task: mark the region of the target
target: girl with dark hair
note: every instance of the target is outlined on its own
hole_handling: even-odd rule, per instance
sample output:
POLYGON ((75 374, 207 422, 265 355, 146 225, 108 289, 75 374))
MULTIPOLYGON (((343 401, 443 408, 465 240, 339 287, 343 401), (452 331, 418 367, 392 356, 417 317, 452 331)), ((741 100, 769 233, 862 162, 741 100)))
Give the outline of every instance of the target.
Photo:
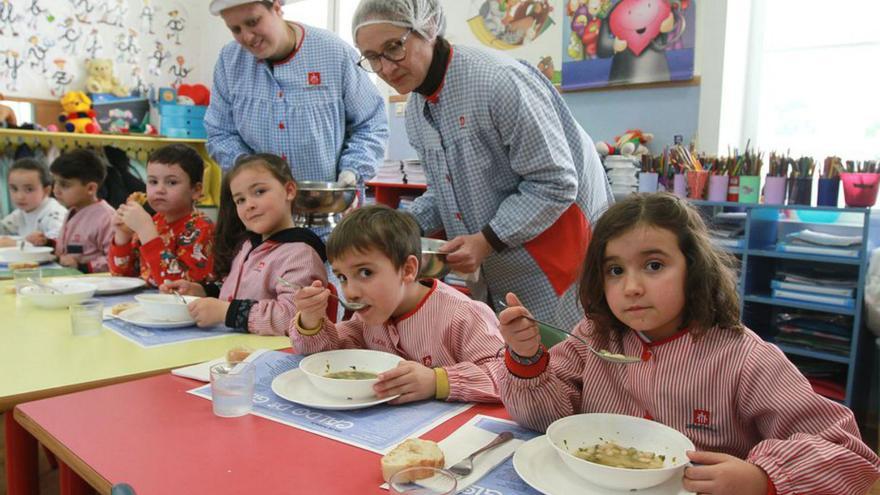
POLYGON ((852 411, 815 393, 806 379, 775 345, 767 342, 741 324, 738 314, 739 300, 729 257, 713 248, 708 231, 699 213, 682 199, 665 193, 650 195, 634 195, 611 207, 597 222, 584 264, 580 285, 580 300, 587 316, 572 331, 598 349, 642 358, 635 364, 610 363, 595 356, 581 341, 571 337, 549 350, 541 346, 538 330, 514 294, 506 294, 509 307, 498 316, 507 346, 505 361, 507 369, 496 376, 503 402, 516 422, 542 431, 555 420, 576 413, 616 413, 652 419, 680 431, 692 440, 699 451, 687 453, 694 464, 685 470, 683 486, 687 491, 710 494, 763 495, 770 493, 865 493, 879 476, 880 460, 862 441, 852 411))
POLYGON ((292 206, 297 190, 296 183, 286 161, 276 155, 257 154, 241 157, 223 180, 215 239, 215 268, 218 279, 224 280, 222 286, 184 281, 167 282, 159 288, 164 292, 175 290, 188 295, 207 296, 189 304, 189 311, 199 326, 211 326, 222 323, 239 331, 268 335, 286 335, 296 311, 293 298, 294 289, 279 282, 279 277, 297 286, 307 286, 316 280, 327 285, 326 258, 323 242, 311 230, 293 227, 292 206))

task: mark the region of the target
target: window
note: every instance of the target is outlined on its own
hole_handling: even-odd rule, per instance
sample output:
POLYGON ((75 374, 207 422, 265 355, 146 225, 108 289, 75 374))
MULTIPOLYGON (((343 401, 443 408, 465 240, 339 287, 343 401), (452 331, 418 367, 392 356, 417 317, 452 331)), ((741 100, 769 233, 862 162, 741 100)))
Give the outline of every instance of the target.
POLYGON ((880 16, 880 3, 867 0, 841 0, 831 3, 805 2, 801 0, 774 0, 770 2, 754 2, 753 26, 749 73, 750 86, 746 98, 743 138, 750 138, 763 150, 790 151, 793 156, 811 155, 820 163, 828 155, 835 154, 847 159, 862 160, 880 158, 880 98, 875 97, 880 74, 880 30, 876 29, 876 21, 880 16))
POLYGON ((10 107, 15 114, 18 125, 26 123, 34 123, 34 108, 32 103, 7 100, 0 100, 0 104, 10 107))
POLYGON ((342 39, 353 45, 351 34, 351 20, 360 0, 294 0, 284 7, 284 14, 286 19, 299 22, 333 31, 342 39))

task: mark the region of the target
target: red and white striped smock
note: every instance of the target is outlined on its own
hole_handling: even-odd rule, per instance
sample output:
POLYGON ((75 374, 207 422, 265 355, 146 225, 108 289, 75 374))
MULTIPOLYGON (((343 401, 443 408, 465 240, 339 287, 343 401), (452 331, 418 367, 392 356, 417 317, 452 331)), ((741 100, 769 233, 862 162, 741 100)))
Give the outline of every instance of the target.
POLYGON ((288 229, 277 234, 253 247, 255 238, 246 240, 231 263, 230 271, 221 288, 219 299, 228 302, 235 300, 255 300, 247 318, 247 329, 249 333, 264 335, 287 335, 297 311, 293 297, 297 290, 279 283, 278 277, 298 286, 307 286, 317 279, 327 285, 327 272, 319 253, 307 243, 294 241, 290 235, 295 229, 288 229))
POLYGON ((321 330, 313 336, 303 336, 293 327, 290 332, 295 352, 307 354, 333 349, 364 348, 392 353, 430 368, 443 367, 447 373, 449 382, 449 401, 476 402, 499 402, 497 389, 492 378, 494 372, 503 370, 503 362, 498 352, 503 345, 496 316, 486 304, 473 300, 446 284, 434 279, 430 291, 412 312, 380 325, 366 325, 356 313, 352 319, 335 324, 325 319, 321 330))
MULTIPOLYGON (((646 417, 676 429, 690 438, 699 450, 725 453, 747 460, 765 470, 779 494, 864 494, 879 477, 880 459, 862 442, 852 411, 815 393, 806 379, 775 345, 765 342, 749 329, 742 333, 713 329, 696 340, 687 330, 657 342, 644 343, 635 332, 626 333, 621 340, 600 346, 612 352, 638 356, 650 355, 645 362, 627 365, 608 363, 593 355, 582 343, 570 338, 552 348, 547 359, 528 367, 510 365, 522 375, 535 376, 523 380, 502 368, 496 376, 503 403, 517 423, 542 431, 556 419, 578 413, 614 413, 646 417)), ((575 328, 576 333, 590 341, 592 323, 585 318, 575 328)))

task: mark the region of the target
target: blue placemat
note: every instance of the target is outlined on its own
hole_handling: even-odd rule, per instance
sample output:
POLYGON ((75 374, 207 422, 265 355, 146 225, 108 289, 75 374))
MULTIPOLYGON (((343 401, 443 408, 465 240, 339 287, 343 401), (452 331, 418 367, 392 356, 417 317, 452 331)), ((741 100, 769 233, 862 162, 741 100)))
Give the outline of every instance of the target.
MULTIPOLYGON (((494 468, 478 481, 459 493, 467 495, 540 495, 540 493, 523 481, 517 474, 513 465, 513 456, 511 456, 494 468)), ((476 426, 491 432, 499 433, 503 431, 512 431, 517 439, 527 441, 540 435, 540 433, 506 422, 487 417, 483 417, 476 422, 476 426)))

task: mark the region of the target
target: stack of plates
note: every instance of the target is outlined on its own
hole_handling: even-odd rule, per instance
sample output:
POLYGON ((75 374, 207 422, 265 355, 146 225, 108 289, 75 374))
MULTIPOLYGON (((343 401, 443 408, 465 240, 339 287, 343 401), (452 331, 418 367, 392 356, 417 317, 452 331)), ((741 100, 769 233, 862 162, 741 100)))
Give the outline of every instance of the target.
POLYGON ((611 155, 604 158, 604 163, 611 187, 616 200, 620 200, 632 193, 638 191, 638 179, 637 175, 639 170, 633 158, 619 155, 611 155))
POLYGON ((0 248, 0 263, 5 264, 23 262, 45 263, 54 260, 53 247, 43 247, 25 246, 23 249, 19 247, 0 248))

